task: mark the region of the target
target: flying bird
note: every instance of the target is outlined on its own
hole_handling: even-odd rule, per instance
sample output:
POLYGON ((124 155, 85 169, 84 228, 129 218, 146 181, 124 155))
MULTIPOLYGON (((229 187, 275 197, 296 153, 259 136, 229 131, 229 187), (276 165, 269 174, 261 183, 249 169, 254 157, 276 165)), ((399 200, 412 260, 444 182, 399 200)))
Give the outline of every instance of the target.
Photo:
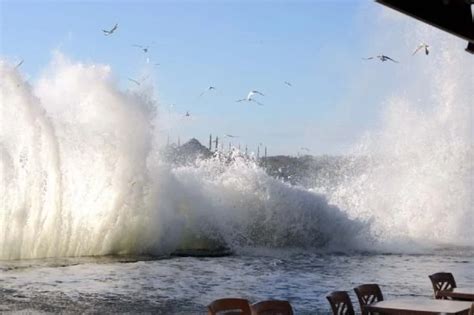
POLYGON ((145 53, 148 53, 149 49, 150 46, 147 46, 135 44, 131 46, 139 48, 145 53))
POLYGON ((374 57, 362 58, 366 60, 370 60, 376 58, 377 58, 381 61, 384 62, 388 60, 392 61, 393 62, 397 63, 399 62, 389 57, 382 54, 383 55, 379 55, 374 57))
POLYGON ((141 85, 141 82, 137 80, 130 78, 128 78, 128 80, 138 85, 141 85))
POLYGON ((261 103, 256 100, 252 98, 248 99, 240 99, 235 102, 244 102, 242 101, 254 102, 259 105, 262 106, 263 106, 263 103, 261 103))
POLYGON ((420 49, 424 49, 425 53, 425 55, 428 55, 429 53, 428 47, 431 47, 425 43, 420 43, 420 44, 415 50, 412 54, 413 55, 415 55, 420 49))
POLYGON ((18 69, 24 62, 23 58, 15 67, 15 69, 18 69))
POLYGON ((147 76, 140 78, 142 79, 137 80, 132 78, 128 78, 128 80, 138 85, 141 85, 149 76, 148 74, 147 76))
POLYGON ((225 137, 232 138, 237 138, 238 136, 233 135, 229 134, 225 134, 224 138, 225 137))
POLYGON ((257 94, 262 96, 266 96, 264 94, 256 90, 251 90, 253 91, 250 91, 247 97, 247 99, 253 98, 252 97, 252 96, 257 95, 257 94))
POLYGON ((206 90, 202 92, 199 96, 203 96, 206 92, 214 90, 215 90, 217 89, 213 86, 209 86, 206 90))
POLYGON ((111 35, 113 33, 117 30, 118 26, 118 24, 115 24, 113 28, 109 30, 101 30, 103 31, 105 36, 111 35))
POLYGON ((289 82, 288 81, 284 81, 284 83, 290 87, 292 87, 292 84, 289 82))
POLYGON ((188 117, 190 117, 191 116, 189 112, 190 111, 186 111, 186 114, 183 116, 188 117))
POLYGON ((265 96, 264 94, 256 90, 253 90, 249 92, 246 98, 237 100, 236 102, 248 101, 249 102, 254 102, 261 106, 263 106, 263 104, 259 102, 255 99, 253 97, 254 95, 258 95, 265 96))

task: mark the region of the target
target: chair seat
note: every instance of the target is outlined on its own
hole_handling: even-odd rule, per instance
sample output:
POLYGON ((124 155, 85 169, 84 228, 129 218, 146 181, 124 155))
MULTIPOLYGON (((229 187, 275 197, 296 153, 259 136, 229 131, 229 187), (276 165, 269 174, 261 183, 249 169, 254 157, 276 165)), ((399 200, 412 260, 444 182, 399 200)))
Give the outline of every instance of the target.
POLYGON ((290 303, 288 301, 280 300, 269 300, 265 301, 261 301, 252 305, 251 304, 252 315, 293 315, 293 310, 290 303))
POLYGON ((330 304, 334 315, 355 315, 352 302, 347 292, 345 291, 335 291, 331 293, 326 297, 330 304))
POLYGON ((225 298, 219 299, 214 301, 208 305, 208 315, 251 315, 250 303, 246 299, 236 298, 225 298))
POLYGON ((354 289, 359 301, 361 311, 363 315, 368 315, 369 313, 364 306, 374 303, 374 302, 383 301, 383 296, 380 287, 376 284, 364 284, 354 288, 354 289))
POLYGON ((437 299, 448 299, 447 297, 443 297, 438 295, 439 292, 443 290, 450 290, 457 287, 456 284, 454 277, 452 273, 444 272, 439 272, 428 276, 430 279, 433 287, 434 293, 434 297, 437 299))

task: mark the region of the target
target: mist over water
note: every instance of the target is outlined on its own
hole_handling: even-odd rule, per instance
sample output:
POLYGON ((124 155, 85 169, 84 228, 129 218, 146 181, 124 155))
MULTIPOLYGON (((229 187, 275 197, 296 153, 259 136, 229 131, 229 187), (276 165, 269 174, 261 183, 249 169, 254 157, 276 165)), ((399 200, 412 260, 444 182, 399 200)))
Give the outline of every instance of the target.
POLYGON ((473 242, 472 221, 473 153, 472 148, 472 96, 468 69, 462 67, 462 58, 446 50, 429 69, 429 100, 396 95, 388 100, 379 130, 368 133, 355 147, 347 164, 337 170, 344 180, 331 184, 321 180, 311 189, 289 185, 267 175, 255 160, 245 158, 237 152, 230 156, 220 155, 185 166, 170 165, 159 156, 161 113, 152 90, 122 91, 114 80, 110 67, 72 62, 58 54, 38 81, 31 87, 7 61, 0 61, 0 127, 0 178, 1 182, 0 225, 0 259, 13 259, 114 254, 167 254, 180 247, 223 242, 235 250, 246 247, 291 248, 344 251, 358 249, 413 251, 413 243, 430 247, 441 245, 469 245, 473 242))
POLYGON ((402 71, 400 88, 394 91, 382 107, 379 127, 367 133, 352 149, 350 162, 338 171, 345 176, 339 185, 331 187, 318 185, 313 190, 326 194, 331 202, 346 210, 349 216, 370 223, 372 234, 382 246, 403 251, 417 250, 413 243, 422 246, 472 246, 474 239, 473 185, 474 181, 473 144, 474 129, 472 56, 457 48, 458 44, 454 38, 442 39, 433 32, 426 31, 426 27, 418 27, 410 38, 419 37, 437 45, 428 57, 413 61, 402 71))
POLYGON ((74 63, 57 54, 52 63, 35 86, 29 86, 15 69, 5 62, 1 63, 2 84, 1 125, 2 210, 0 214, 0 259, 9 259, 116 254, 165 254, 183 246, 205 246, 209 243, 223 242, 234 249, 241 246, 292 247, 296 246, 317 248, 350 244, 362 226, 333 206, 329 206, 323 196, 284 183, 267 175, 254 160, 244 158, 237 153, 232 157, 218 156, 191 166, 174 166, 163 162, 154 144, 159 143, 156 118, 156 105, 149 91, 133 92, 122 92, 113 80, 109 67, 74 63), (337 238, 333 235, 336 228, 341 229, 337 238))
POLYGON ((146 155, 149 150, 149 138, 148 105, 144 99, 120 92, 111 81, 108 67, 73 64, 57 55, 51 66, 34 88, 23 82, 18 73, 5 63, 1 64, 3 82, 1 103, 2 187, 3 193, 0 229, 0 249, 2 258, 20 258, 104 254, 135 246, 146 246, 137 233, 144 228, 141 233, 150 233, 146 209, 146 155))

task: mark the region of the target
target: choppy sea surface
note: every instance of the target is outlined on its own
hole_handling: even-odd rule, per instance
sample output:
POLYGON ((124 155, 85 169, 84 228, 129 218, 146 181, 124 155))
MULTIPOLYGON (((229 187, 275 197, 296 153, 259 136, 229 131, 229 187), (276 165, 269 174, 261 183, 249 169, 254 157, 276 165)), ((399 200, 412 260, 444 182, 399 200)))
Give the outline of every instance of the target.
POLYGON ((257 254, 248 252, 226 257, 201 258, 189 257, 102 257, 7 261, 0 262, 0 312, 25 311, 35 313, 55 312, 90 313, 206 314, 206 305, 215 299, 225 297, 243 297, 253 303, 265 299, 284 299, 290 301, 296 314, 327 314, 331 311, 325 297, 332 290, 348 290, 356 307, 358 302, 351 289, 363 283, 379 283, 386 299, 401 297, 413 297, 432 298, 432 290, 428 275, 440 271, 453 272, 459 287, 474 285, 474 255, 471 249, 460 249, 420 255, 355 253, 351 254, 326 254, 291 251, 275 251, 257 254))

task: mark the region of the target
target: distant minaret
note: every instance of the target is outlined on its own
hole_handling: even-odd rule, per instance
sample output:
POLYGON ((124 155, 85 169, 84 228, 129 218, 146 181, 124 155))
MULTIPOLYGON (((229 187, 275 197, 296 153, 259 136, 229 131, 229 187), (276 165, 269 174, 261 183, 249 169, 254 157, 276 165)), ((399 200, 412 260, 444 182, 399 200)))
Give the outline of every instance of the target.
POLYGON ((259 159, 260 152, 259 148, 260 148, 259 144, 257 147, 257 159, 259 159))
POLYGON ((267 157, 267 148, 265 145, 265 160, 267 157))
POLYGON ((241 149, 241 144, 239 142, 238 147, 239 152, 241 149))
POLYGON ((232 145, 230 141, 228 147, 229 153, 231 150, 232 145))
POLYGON ((245 154, 247 157, 248 153, 248 148, 246 144, 245 149, 245 154))
POLYGON ((178 148, 180 145, 180 137, 178 135, 178 148))
POLYGON ((170 137, 168 133, 167 138, 167 147, 169 147, 170 143, 170 137))
POLYGON ((216 136, 215 141, 215 151, 218 151, 218 146, 219 140, 218 136, 216 136))
POLYGON ((212 134, 210 134, 209 139, 209 151, 213 150, 212 149, 212 134))

